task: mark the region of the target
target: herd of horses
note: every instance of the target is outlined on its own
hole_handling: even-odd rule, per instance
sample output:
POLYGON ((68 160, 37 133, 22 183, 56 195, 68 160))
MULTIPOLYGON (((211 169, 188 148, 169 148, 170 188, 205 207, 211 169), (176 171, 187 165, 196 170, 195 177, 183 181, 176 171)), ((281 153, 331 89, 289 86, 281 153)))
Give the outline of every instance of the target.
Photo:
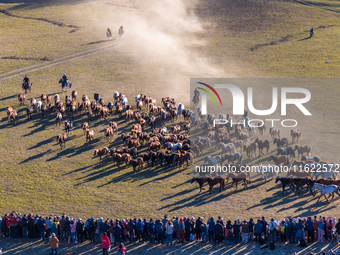
MULTIPOLYGON (((128 166, 132 166, 135 171, 144 167, 146 164, 154 166, 158 165, 167 167, 188 165, 194 163, 193 154, 190 147, 189 133, 190 134, 189 110, 184 108, 182 103, 177 104, 175 99, 168 97, 162 98, 162 106, 157 106, 155 99, 145 94, 138 94, 135 98, 135 108, 128 103, 128 99, 123 92, 115 92, 113 95, 113 101, 106 103, 102 97, 97 93, 94 94, 94 99, 92 100, 86 95, 82 96, 81 101, 77 101, 78 97, 78 92, 74 89, 70 95, 65 95, 65 101, 62 101, 59 94, 51 95, 43 94, 39 97, 30 99, 26 112, 28 121, 32 120, 34 113, 36 117, 45 117, 46 115, 55 114, 55 122, 57 127, 61 125, 63 119, 68 118, 64 122, 64 130, 67 132, 59 134, 56 139, 60 146, 61 150, 66 149, 66 142, 73 130, 73 120, 76 115, 83 115, 87 116, 87 120, 80 125, 83 131, 87 142, 91 144, 96 134, 91 127, 92 119, 99 115, 101 121, 111 117, 120 119, 124 118, 125 112, 125 128, 131 125, 131 132, 121 132, 121 137, 122 143, 120 147, 110 148, 106 147, 94 150, 94 156, 99 156, 100 161, 104 156, 112 159, 115 165, 119 166, 124 163, 128 166), (172 122, 183 117, 184 125, 179 125, 167 126, 168 123, 172 122), (142 154, 138 153, 145 147, 148 152, 142 154), (160 122, 162 127, 156 129, 156 123, 160 122), (148 128, 150 131, 146 132, 148 128)), ((104 136, 110 145, 115 140, 114 137, 118 135, 119 126, 116 121, 111 120, 105 129, 104 136)), ((15 124, 15 117, 13 118, 15 111, 12 107, 8 106, 7 111, 9 122, 13 119, 15 124)), ((19 106, 25 106, 26 94, 25 93, 18 95, 19 106)), ((70 90, 72 83, 68 86, 62 85, 63 92, 66 87, 70 90)))
MULTIPOLYGON (((311 190, 314 196, 316 190, 320 190, 322 196, 331 190, 330 195, 338 194, 338 186, 340 182, 336 180, 339 166, 335 164, 322 161, 319 156, 310 157, 312 147, 310 144, 300 145, 297 142, 302 139, 302 132, 298 129, 292 129, 290 132, 292 144, 296 144, 289 147, 288 138, 281 138, 281 129, 274 127, 269 129, 271 140, 262 140, 259 136, 251 140, 252 135, 256 134, 258 129, 261 138, 266 131, 265 125, 255 128, 247 126, 247 119, 237 123, 245 123, 232 126, 223 124, 212 125, 216 117, 212 114, 208 114, 205 121, 201 120, 205 117, 199 114, 201 125, 203 132, 201 136, 197 136, 192 142, 192 148, 193 152, 199 155, 206 149, 214 149, 217 153, 214 155, 205 156, 202 164, 207 164, 205 168, 215 166, 215 169, 225 167, 229 170, 231 166, 238 170, 223 172, 227 174, 218 175, 215 171, 211 172, 207 171, 203 173, 199 172, 199 176, 192 179, 192 183, 197 182, 200 188, 201 193, 204 183, 208 183, 209 187, 209 192, 213 193, 213 186, 220 183, 220 191, 225 188, 229 179, 232 179, 232 185, 237 190, 237 183, 244 182, 244 188, 247 188, 247 184, 251 182, 250 175, 250 171, 243 171, 252 168, 248 165, 243 163, 244 158, 252 158, 269 152, 271 143, 276 149, 276 153, 268 156, 267 160, 268 165, 256 165, 257 173, 261 173, 266 180, 268 175, 272 174, 273 178, 276 176, 276 182, 282 182, 282 193, 286 192, 284 187, 289 186, 300 195, 302 186, 307 185, 307 189, 311 190), (280 177, 282 172, 287 172, 287 177, 280 177), (275 163, 272 165, 268 164, 271 162, 275 163)), ((226 116, 227 121, 232 119, 229 115, 220 114, 219 118, 226 116)))
MULTIPOLYGON (((56 114, 56 125, 61 125, 62 119, 66 117, 73 119, 76 114, 85 114, 89 120, 81 124, 87 141, 91 144, 95 135, 94 130, 89 128, 93 117, 100 116, 100 120, 116 115, 120 120, 125 112, 125 121, 131 125, 131 131, 122 133, 122 146, 110 149, 106 147, 94 150, 94 156, 99 156, 100 161, 103 156, 110 157, 117 166, 124 163, 133 167, 134 171, 143 168, 145 164, 158 165, 167 167, 179 165, 180 169, 185 163, 187 167, 194 162, 194 156, 198 156, 206 149, 212 148, 215 142, 217 151, 221 150, 220 154, 205 157, 204 162, 212 166, 222 165, 226 162, 236 168, 236 172, 229 172, 225 178, 221 176, 206 176, 202 178, 193 178, 191 182, 198 182, 201 193, 204 183, 208 183, 210 193, 214 193, 213 186, 220 183, 220 191, 225 188, 228 180, 232 179, 232 185, 237 189, 238 183, 243 182, 245 189, 251 180, 249 172, 243 172, 239 169, 249 167, 242 162, 245 157, 250 158, 269 153, 270 145, 277 146, 277 154, 269 155, 268 163, 272 161, 274 165, 257 166, 258 171, 264 175, 271 174, 275 175, 275 166, 284 166, 289 168, 288 177, 277 177, 276 182, 281 181, 284 194, 286 185, 295 188, 299 194, 302 186, 307 185, 308 189, 313 189, 313 185, 322 185, 330 178, 336 179, 335 170, 332 166, 317 156, 309 157, 312 147, 308 144, 302 145, 288 146, 288 138, 281 138, 281 130, 276 127, 268 129, 272 141, 264 140, 257 136, 252 143, 250 137, 258 131, 261 136, 267 131, 265 126, 255 128, 238 124, 233 127, 221 125, 212 126, 215 116, 208 114, 205 122, 200 112, 196 115, 193 111, 184 108, 182 103, 177 104, 175 99, 168 97, 162 98, 162 106, 157 106, 156 100, 145 94, 138 94, 135 98, 135 112, 123 92, 113 94, 113 101, 106 104, 99 94, 94 93, 94 100, 91 101, 87 95, 83 95, 80 102, 77 102, 78 92, 74 89, 71 94, 65 96, 65 103, 61 101, 59 94, 51 95, 43 94, 38 98, 32 98, 27 108, 27 119, 31 121, 34 111, 37 115, 56 114), (322 180, 313 180, 310 174, 303 169, 318 168, 318 165, 326 166, 326 172, 315 173, 315 177, 321 176, 322 180), (194 139, 190 140, 190 127, 191 123, 203 130, 202 136, 198 136, 194 139), (184 121, 184 126, 176 125, 166 128, 166 123, 182 117, 184 121), (149 151, 142 154, 137 154, 144 145, 149 151), (160 122, 161 128, 156 128, 156 121, 160 122), (145 132, 149 126, 150 132, 145 132), (267 171, 261 171, 265 167, 267 171)), ((63 150, 66 146, 66 142, 73 129, 72 120, 65 120, 64 125, 66 133, 58 134, 57 141, 63 150)), ((105 129, 104 135, 110 145, 119 129, 117 122, 109 121, 109 125, 105 129)), ((303 137, 300 129, 294 129, 290 132, 293 145, 303 137)), ((7 113, 9 121, 15 121, 17 113, 12 107, 8 106, 7 113)), ((25 106, 26 93, 18 95, 19 106, 25 106)), ((66 87, 71 88, 72 83, 66 87)))

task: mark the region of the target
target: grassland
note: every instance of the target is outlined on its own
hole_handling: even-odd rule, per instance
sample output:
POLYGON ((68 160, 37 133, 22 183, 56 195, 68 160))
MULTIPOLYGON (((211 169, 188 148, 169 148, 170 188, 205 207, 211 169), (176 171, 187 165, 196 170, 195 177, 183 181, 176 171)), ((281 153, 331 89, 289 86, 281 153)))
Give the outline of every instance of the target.
MULTIPOLYGON (((44 58, 50 60, 112 44, 116 46, 101 52, 48 67, 28 73, 34 85, 32 94, 27 97, 37 97, 44 93, 52 94, 62 92, 57 82, 65 71, 80 95, 86 94, 93 98, 93 93, 100 93, 106 102, 111 101, 114 91, 124 91, 131 102, 137 93, 145 93, 157 99, 158 104, 163 96, 171 96, 188 106, 189 100, 189 77, 227 77, 336 78, 340 70, 339 57, 339 14, 327 9, 338 10, 337 1, 310 1, 323 6, 308 6, 296 2, 278 1, 187 1, 185 8, 179 2, 166 8, 149 1, 128 1, 123 3, 102 1, 61 1, 44 3, 31 1, 21 3, 0 1, 0 8, 20 17, 42 18, 81 28, 75 32, 69 33, 73 28, 55 25, 43 21, 13 17, 0 13, 1 20, 0 42, 1 46, 0 69, 1 73, 37 64, 45 64, 44 58), (117 29, 123 23, 126 33, 123 38, 114 37, 112 41, 107 41, 105 37, 106 28, 117 29), (311 26, 315 28, 315 36, 307 40, 311 26), (38 60, 25 60, 19 58, 35 58, 38 60), (20 59, 7 59, 14 56, 20 59)), ((133 175, 132 168, 115 167, 110 159, 99 160, 93 157, 93 149, 105 146, 113 147, 121 144, 120 136, 110 146, 104 137, 103 130, 110 120, 118 121, 120 134, 131 129, 131 125, 113 115, 106 121, 95 118, 89 126, 95 130, 95 139, 92 145, 85 144, 85 138, 80 128, 86 117, 77 115, 74 120, 74 131, 66 145, 66 149, 61 151, 54 138, 62 132, 62 127, 55 127, 54 115, 43 118, 36 116, 30 121, 25 120, 25 107, 19 107, 16 96, 21 92, 22 76, 1 79, 0 108, 2 114, 0 144, 0 173, 0 212, 5 213, 13 210, 51 215, 65 213, 75 217, 101 216, 110 217, 159 217, 166 213, 173 215, 200 215, 205 217, 220 214, 227 218, 287 216, 321 214, 338 215, 339 198, 330 204, 321 203, 317 206, 310 195, 304 194, 299 196, 291 192, 281 197, 281 187, 273 182, 254 182, 247 190, 234 192, 229 188, 220 194, 210 195, 206 192, 198 195, 198 186, 190 184, 189 169, 147 167, 133 175), (16 125, 7 123, 5 109, 8 104, 19 111, 19 118, 16 125)), ((335 83, 325 91, 321 88, 311 87, 318 94, 315 110, 326 113, 330 122, 325 124, 333 133, 326 132, 312 140, 316 145, 327 138, 333 144, 337 137, 339 102, 339 87, 335 83)), ((302 124, 301 129, 305 131, 312 121, 302 124)), ((255 160, 265 160, 265 155, 255 160)), ((335 146, 332 152, 338 153, 335 146)))

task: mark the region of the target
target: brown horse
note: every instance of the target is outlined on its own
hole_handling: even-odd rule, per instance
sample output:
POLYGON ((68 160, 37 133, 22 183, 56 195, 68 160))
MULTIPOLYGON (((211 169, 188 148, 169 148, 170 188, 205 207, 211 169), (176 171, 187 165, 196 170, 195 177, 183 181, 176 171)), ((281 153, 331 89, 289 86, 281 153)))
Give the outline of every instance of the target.
POLYGON ((297 144, 294 149, 295 152, 297 149, 298 153, 298 159, 299 159, 300 153, 302 157, 304 153, 307 153, 307 156, 309 156, 309 154, 312 148, 311 145, 307 144, 308 145, 304 145, 302 146, 297 144))
POLYGON ((256 144, 254 143, 252 143, 248 145, 244 145, 243 150, 244 152, 245 150, 248 158, 250 158, 251 157, 253 152, 254 152, 254 156, 256 156, 256 144))
POLYGON ((239 182, 243 181, 244 183, 244 188, 247 188, 247 184, 248 182, 246 173, 234 174, 236 173, 229 173, 227 177, 227 183, 230 177, 232 180, 232 186, 236 188, 234 189, 237 190, 237 186, 238 182, 239 182), (233 185, 236 184, 236 186, 233 185))
POLYGON ((284 155, 283 156, 279 156, 271 155, 268 160, 269 163, 272 159, 277 166, 278 166, 283 163, 283 164, 287 166, 289 165, 289 161, 288 156, 284 155))
POLYGON ((299 138, 302 138, 302 135, 300 130, 298 129, 293 129, 292 131, 291 129, 292 142, 293 144, 296 137, 298 143, 299 138))
POLYGON ((200 178, 194 177, 191 182, 191 184, 195 182, 197 182, 199 184, 200 192, 199 192, 200 194, 202 190, 204 190, 203 186, 206 181, 207 183, 207 179, 205 178, 200 178))
POLYGON ((259 150, 259 154, 262 153, 263 155, 263 149, 266 148, 267 150, 267 155, 269 150, 270 144, 268 140, 263 140, 265 141, 259 140, 257 137, 254 142, 256 145, 256 142, 259 150))
POLYGON ((213 190, 213 186, 217 184, 220 184, 220 188, 219 191, 220 193, 222 188, 225 189, 225 178, 224 178, 221 176, 216 176, 215 178, 211 177, 207 177, 206 180, 208 182, 209 188, 209 192, 210 194, 216 192, 213 190))

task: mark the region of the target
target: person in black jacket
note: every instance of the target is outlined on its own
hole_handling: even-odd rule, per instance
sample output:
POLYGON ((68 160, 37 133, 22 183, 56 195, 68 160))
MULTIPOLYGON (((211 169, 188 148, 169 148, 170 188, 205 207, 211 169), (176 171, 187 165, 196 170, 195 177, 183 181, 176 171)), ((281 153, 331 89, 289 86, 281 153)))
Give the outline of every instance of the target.
POLYGON ((94 244, 95 240, 95 228, 96 230, 95 224, 93 216, 92 218, 90 218, 88 226, 89 236, 90 241, 91 243, 93 242, 94 244))
POLYGON ((131 244, 132 242, 135 243, 135 237, 134 235, 136 227, 136 219, 132 220, 133 219, 130 219, 128 224, 130 229, 129 230, 129 239, 131 244))
POLYGON ((31 239, 36 238, 36 232, 35 227, 34 220, 31 214, 29 214, 28 219, 28 237, 31 239))
POLYGON ((26 214, 24 214, 21 220, 21 225, 22 229, 23 239, 27 239, 28 235, 28 219, 26 214))
POLYGON ((221 244, 222 241, 223 227, 220 222, 220 220, 217 220, 216 225, 214 226, 215 242, 216 244, 218 241, 218 244, 221 244))
POLYGON ((195 230, 197 242, 198 241, 201 239, 201 228, 203 223, 201 217, 197 217, 199 218, 196 220, 195 230))
POLYGON ((254 238, 254 225, 255 225, 253 220, 251 217, 248 224, 249 226, 249 234, 248 238, 249 242, 252 242, 254 238))
POLYGON ((119 245, 121 243, 122 229, 119 223, 119 220, 117 219, 115 224, 114 231, 114 246, 116 246, 117 241, 119 245))
POLYGON ((240 226, 237 222, 236 219, 233 226, 234 234, 234 243, 237 244, 238 244, 238 242, 240 238, 239 235, 240 237, 240 226))
POLYGON ((192 223, 191 223, 189 218, 187 218, 185 222, 185 238, 188 243, 190 240, 190 235, 192 228, 192 223))
POLYGON ((82 218, 79 218, 76 224, 76 229, 78 242, 82 242, 81 243, 83 242, 83 238, 84 224, 82 220, 80 219, 82 218))

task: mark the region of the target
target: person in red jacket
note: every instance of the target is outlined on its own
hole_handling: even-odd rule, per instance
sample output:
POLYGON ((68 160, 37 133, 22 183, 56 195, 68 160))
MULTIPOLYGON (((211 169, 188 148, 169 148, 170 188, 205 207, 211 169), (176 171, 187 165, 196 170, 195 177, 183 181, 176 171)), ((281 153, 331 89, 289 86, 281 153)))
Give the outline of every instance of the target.
POLYGON ((110 245, 110 241, 109 237, 108 237, 106 232, 104 232, 104 234, 102 238, 101 239, 103 251, 103 255, 109 255, 108 248, 109 250, 111 243, 110 245))
POLYGON ((125 255, 126 253, 126 248, 122 242, 119 246, 118 251, 118 255, 125 255))

